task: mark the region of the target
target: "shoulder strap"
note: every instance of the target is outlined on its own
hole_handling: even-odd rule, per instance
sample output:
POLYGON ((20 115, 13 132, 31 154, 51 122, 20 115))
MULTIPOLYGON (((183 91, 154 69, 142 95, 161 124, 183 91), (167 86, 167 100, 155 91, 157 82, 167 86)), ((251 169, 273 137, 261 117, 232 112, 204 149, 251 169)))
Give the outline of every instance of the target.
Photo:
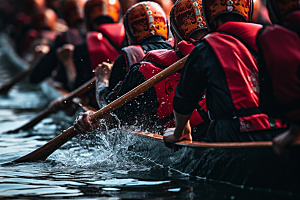
POLYGON ((242 43, 248 50, 256 59, 257 61, 258 59, 258 52, 255 50, 247 43, 240 37, 233 34, 231 34, 223 32, 219 32, 219 33, 232 36, 233 37, 242 43))

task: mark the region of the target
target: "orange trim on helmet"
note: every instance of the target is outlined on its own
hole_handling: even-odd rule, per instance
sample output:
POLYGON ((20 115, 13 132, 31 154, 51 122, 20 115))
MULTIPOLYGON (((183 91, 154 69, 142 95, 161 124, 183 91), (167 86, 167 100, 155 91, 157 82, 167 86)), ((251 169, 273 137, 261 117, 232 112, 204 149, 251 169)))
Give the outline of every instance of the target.
POLYGON ((205 17, 207 22, 211 24, 214 19, 221 14, 228 13, 233 13, 241 15, 247 22, 251 21, 252 14, 253 10, 253 0, 205 0, 203 4, 205 17))
POLYGON ((129 9, 128 10, 124 17, 124 22, 126 33, 128 37, 132 43, 139 44, 146 38, 153 35, 160 35, 167 39, 168 37, 168 24, 167 17, 165 13, 160 5, 154 2, 149 2, 147 1, 136 4, 129 9))
POLYGON ((89 0, 86 4, 85 12, 87 16, 88 22, 88 23, 92 24, 93 20, 100 16, 107 16, 112 18, 115 23, 119 21, 120 13, 120 4, 118 0, 89 0))
POLYGON ((88 0, 67 0, 63 5, 62 11, 63 13, 64 18, 68 24, 70 26, 74 26, 75 22, 81 19, 84 19, 84 7, 87 1, 88 0))
POLYGON ((41 10, 36 13, 33 17, 33 24, 34 28, 38 30, 47 29, 54 30, 56 25, 57 20, 57 16, 55 12, 52 9, 48 8, 47 9, 41 10))
POLYGON ((171 11, 171 23, 172 31, 174 31, 177 36, 182 40, 188 40, 188 39, 191 35, 193 33, 198 30, 207 29, 207 25, 205 20, 204 18, 202 6, 202 0, 180 0, 176 2, 171 11))

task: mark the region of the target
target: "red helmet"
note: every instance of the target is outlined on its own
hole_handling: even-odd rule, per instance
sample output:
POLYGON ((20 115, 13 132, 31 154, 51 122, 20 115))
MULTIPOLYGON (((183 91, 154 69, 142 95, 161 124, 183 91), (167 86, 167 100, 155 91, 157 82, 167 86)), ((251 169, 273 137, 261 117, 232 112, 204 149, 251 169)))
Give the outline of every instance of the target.
POLYGON ((87 0, 67 0, 63 5, 62 11, 64 18, 70 27, 74 26, 77 21, 79 20, 83 20, 84 18, 84 7, 87 0))
POLYGON ((139 44, 146 38, 153 35, 160 35, 164 37, 164 39, 168 39, 168 24, 167 17, 161 6, 155 2, 145 1, 146 2, 141 2, 129 8, 124 17, 124 24, 127 36, 130 41, 134 44, 139 44))
POLYGON ((44 9, 46 5, 46 1, 44 0, 24 0, 23 3, 23 7, 25 12, 30 15, 34 13, 36 11, 40 9, 44 9))
POLYGON ((33 27, 38 30, 47 29, 54 30, 54 29, 56 25, 57 20, 57 16, 55 12, 51 9, 47 8, 48 9, 41 10, 36 13, 33 17, 32 23, 33 21, 33 27))
POLYGON ((120 13, 120 4, 118 0, 88 0, 85 6, 85 16, 87 20, 87 24, 90 28, 90 26, 96 18, 102 16, 106 16, 112 19, 115 23, 119 21, 120 13))
POLYGON ((291 12, 295 10, 299 10, 300 8, 300 1, 298 0, 269 0, 268 2, 267 0, 267 5, 269 12, 270 18, 273 23, 280 23, 283 21, 284 17, 288 15, 291 12))
POLYGON ((193 33, 198 30, 204 29, 208 29, 207 28, 206 22, 203 15, 202 2, 202 0, 178 0, 173 7, 170 14, 171 26, 172 32, 181 40, 188 40, 192 33, 193 33))
POLYGON ((203 0, 204 15, 208 25, 208 27, 212 27, 212 23, 214 19, 218 16, 222 14, 229 13, 233 13, 237 14, 241 16, 246 20, 244 21, 250 22, 251 20, 253 9, 253 0, 203 0))

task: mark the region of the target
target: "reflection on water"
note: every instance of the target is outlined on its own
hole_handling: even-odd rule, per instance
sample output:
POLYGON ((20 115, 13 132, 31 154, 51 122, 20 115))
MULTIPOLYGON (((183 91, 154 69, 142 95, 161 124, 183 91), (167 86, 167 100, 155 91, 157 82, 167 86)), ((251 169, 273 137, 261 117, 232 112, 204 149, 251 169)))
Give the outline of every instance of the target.
MULTIPOLYGON (((274 193, 254 191, 243 189, 226 184, 217 183, 184 174, 169 167, 169 163, 180 162, 184 155, 189 153, 189 149, 183 149, 178 153, 174 154, 171 150, 165 148, 161 142, 151 141, 120 131, 115 130, 105 133, 96 132, 87 136, 78 136, 58 150, 44 162, 17 164, 5 166, 0 166, 0 196, 13 199, 22 197, 43 198, 47 199, 58 197, 65 198, 96 199, 255 199, 292 199, 296 197, 274 193), (166 158, 163 166, 156 162, 162 152, 166 158)), ((17 127, 23 124, 33 117, 46 106, 48 102, 38 87, 32 87, 24 81, 15 86, 7 95, 0 95, 0 164, 4 164, 28 153, 44 144, 72 124, 72 119, 60 114, 46 118, 31 130, 12 135, 4 134, 4 132, 17 127)), ((16 71, 7 69, 8 62, 1 57, 0 50, 0 83, 7 81, 16 71)))

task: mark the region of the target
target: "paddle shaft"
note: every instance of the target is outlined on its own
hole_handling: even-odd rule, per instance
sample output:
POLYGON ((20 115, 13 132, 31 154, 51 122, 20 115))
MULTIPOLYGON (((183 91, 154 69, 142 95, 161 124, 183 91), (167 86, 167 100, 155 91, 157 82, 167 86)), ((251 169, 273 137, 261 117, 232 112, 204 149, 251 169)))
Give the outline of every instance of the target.
POLYGON ((3 85, 0 89, 0 94, 4 94, 8 93, 8 92, 12 87, 13 86, 18 82, 22 80, 24 78, 30 73, 32 69, 30 68, 27 69, 19 73, 8 82, 3 85))
MULTIPOLYGON (((74 98, 80 96, 84 94, 91 89, 95 87, 96 76, 86 83, 77 89, 66 96, 64 98, 62 101, 70 101, 74 98)), ((5 133, 16 133, 20 131, 21 130, 27 130, 31 128, 41 121, 41 120, 45 118, 51 114, 51 112, 48 107, 47 109, 46 109, 40 113, 34 118, 31 121, 19 128, 5 133)))
MULTIPOLYGON (((120 107, 130 101, 158 83, 170 75, 176 72, 181 69, 184 65, 186 61, 188 56, 186 56, 161 72, 157 74, 148 80, 127 93, 122 96, 103 108, 96 112, 91 116, 91 121, 94 122, 120 107)), ((32 152, 16 160, 12 161, 13 163, 28 162, 43 161, 57 149, 59 148, 68 141, 78 133, 74 131, 74 127, 72 126, 61 134, 46 144, 32 152)))

